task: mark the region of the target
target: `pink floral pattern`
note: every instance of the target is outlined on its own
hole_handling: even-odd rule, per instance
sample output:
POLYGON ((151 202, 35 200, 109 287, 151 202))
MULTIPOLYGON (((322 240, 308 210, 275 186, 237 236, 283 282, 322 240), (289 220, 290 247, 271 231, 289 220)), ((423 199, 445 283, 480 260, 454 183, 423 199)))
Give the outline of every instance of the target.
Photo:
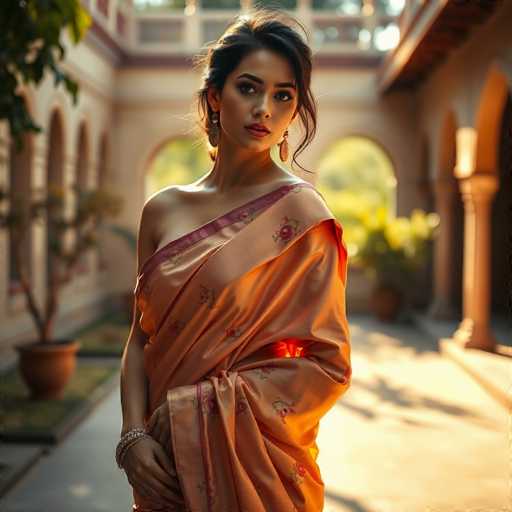
POLYGON ((225 330, 226 336, 228 339, 233 338, 233 339, 238 337, 242 334, 243 330, 243 328, 239 326, 234 327, 230 326, 225 330))
POLYGON ((273 400, 272 405, 274 409, 281 418, 281 421, 286 425, 286 417, 291 413, 296 413, 292 406, 295 405, 294 403, 285 401, 280 399, 278 399, 274 401, 273 400))
POLYGON ((291 475, 292 481, 299 485, 302 484, 307 473, 307 471, 306 467, 302 464, 296 461, 292 469, 291 475))
POLYGON ((263 367, 261 368, 257 368, 256 370, 256 374, 259 378, 261 380, 268 380, 272 372, 276 370, 276 368, 268 367, 263 367))
POLYGON ((207 307, 211 309, 213 308, 216 300, 215 291, 213 288, 210 288, 200 284, 200 296, 199 300, 201 304, 206 304, 207 307))
POLYGON ((176 336, 178 336, 186 325, 186 322, 182 320, 176 319, 171 322, 169 327, 170 331, 170 333, 176 336))
POLYGON ((279 227, 272 235, 274 242, 282 241, 286 243, 289 241, 303 230, 303 224, 297 219, 289 218, 288 216, 284 216, 279 227))

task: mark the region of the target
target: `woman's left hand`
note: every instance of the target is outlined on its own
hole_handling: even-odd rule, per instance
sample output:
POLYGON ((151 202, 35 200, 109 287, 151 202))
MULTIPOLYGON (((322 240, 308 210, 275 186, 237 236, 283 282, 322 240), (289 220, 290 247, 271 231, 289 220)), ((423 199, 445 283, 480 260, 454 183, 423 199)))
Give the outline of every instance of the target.
POLYGON ((171 448, 170 435, 170 421, 168 403, 166 399, 159 407, 157 407, 151 416, 146 427, 146 430, 150 436, 162 445, 169 453, 171 448))

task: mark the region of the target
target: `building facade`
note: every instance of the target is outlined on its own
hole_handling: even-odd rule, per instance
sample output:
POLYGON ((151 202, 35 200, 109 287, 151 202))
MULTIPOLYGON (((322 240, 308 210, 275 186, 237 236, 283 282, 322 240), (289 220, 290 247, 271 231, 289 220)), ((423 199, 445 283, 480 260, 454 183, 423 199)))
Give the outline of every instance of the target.
MULTIPOLYGON (((512 36, 508 27, 512 19, 512 2, 487 2, 486 10, 470 2, 409 1, 399 13, 395 2, 338 2, 338 6, 313 0, 298 0, 286 6, 311 31, 314 54, 313 91, 319 105, 317 138, 298 159, 305 168, 315 171, 315 164, 334 142, 351 134, 366 137, 378 144, 392 160, 397 183, 397 215, 406 215, 415 207, 440 213, 441 227, 433 264, 434 282, 426 300, 431 317, 461 320, 456 335, 465 345, 491 348, 496 342, 492 327, 495 318, 506 316, 509 266, 506 253, 511 195, 511 124, 512 36)), ((145 175, 152 156, 167 140, 190 135, 195 121, 194 91, 200 86, 200 71, 192 67, 191 58, 203 44, 216 38, 234 15, 252 6, 246 1, 237 8, 217 8, 187 0, 180 10, 158 7, 142 9, 139 3, 91 0, 84 2, 95 20, 84 41, 75 47, 69 44, 65 66, 80 84, 79 104, 73 107, 68 96, 48 79, 39 88, 22 91, 31 113, 44 132, 28 136, 22 154, 12 151, 7 127, 0 127, 0 182, 24 194, 32 194, 35 188, 79 183, 87 187, 107 186, 124 197, 124 210, 116 221, 136 233, 145 196, 145 175)), ((64 284, 56 334, 66 333, 96 317, 113 294, 132 290, 135 283, 135 253, 122 241, 107 236, 104 251, 90 253, 72 278, 64 284)), ((35 337, 32 322, 24 307, 24 298, 12 269, 8 235, 0 231, 0 348, 8 352, 14 343, 35 337)), ((38 301, 44 301, 47 258, 45 225, 34 224, 25 250, 38 301)), ((364 310, 363 282, 355 274, 348 289, 349 309, 352 296, 364 310)), ((292 129, 289 140, 291 150, 300 138, 292 129)), ((315 182, 315 176, 296 172, 301 178, 315 182)))

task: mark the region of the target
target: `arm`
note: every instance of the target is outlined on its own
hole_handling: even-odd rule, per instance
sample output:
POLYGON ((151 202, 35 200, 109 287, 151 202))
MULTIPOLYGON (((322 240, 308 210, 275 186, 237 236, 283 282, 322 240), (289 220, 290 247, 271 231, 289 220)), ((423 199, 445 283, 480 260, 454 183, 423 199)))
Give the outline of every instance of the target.
MULTIPOLYGON (((139 323, 141 314, 134 299, 134 309, 132 325, 121 361, 121 398, 123 421, 121 434, 135 427, 143 427, 147 403, 147 380, 144 372, 143 359, 143 348, 146 341, 146 335, 140 327, 139 323)), ((154 213, 149 201, 144 206, 140 219, 137 248, 137 268, 139 273, 143 263, 155 249, 152 238, 152 229, 154 213)))
MULTIPOLYGON (((123 462, 123 466, 129 482, 133 488, 143 499, 174 505, 183 503, 175 472, 170 458, 172 454, 154 439, 144 438, 128 449, 123 462)), ((121 362, 121 399, 123 420, 122 425, 121 435, 136 427, 145 427, 144 423, 147 406, 147 380, 143 364, 144 346, 146 342, 146 335, 142 330, 139 323, 141 314, 134 299, 134 311, 132 325, 121 362)), ((153 239, 154 227, 159 214, 151 199, 144 206, 140 220, 137 247, 137 268, 139 273, 144 262, 153 252, 156 246, 153 239)))

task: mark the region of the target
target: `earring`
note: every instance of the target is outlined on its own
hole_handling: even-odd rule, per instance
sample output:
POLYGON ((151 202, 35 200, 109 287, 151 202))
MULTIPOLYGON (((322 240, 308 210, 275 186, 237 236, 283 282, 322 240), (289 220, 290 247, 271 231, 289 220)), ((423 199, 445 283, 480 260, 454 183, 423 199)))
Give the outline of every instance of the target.
POLYGON ((211 146, 215 148, 218 144, 219 136, 219 116, 218 112, 213 112, 211 116, 211 121, 210 128, 208 134, 208 138, 211 146))
POLYGON ((288 130, 286 130, 283 135, 283 139, 280 144, 278 142, 279 148, 279 154, 281 161, 285 162, 288 158, 288 141, 287 143, 288 130))

